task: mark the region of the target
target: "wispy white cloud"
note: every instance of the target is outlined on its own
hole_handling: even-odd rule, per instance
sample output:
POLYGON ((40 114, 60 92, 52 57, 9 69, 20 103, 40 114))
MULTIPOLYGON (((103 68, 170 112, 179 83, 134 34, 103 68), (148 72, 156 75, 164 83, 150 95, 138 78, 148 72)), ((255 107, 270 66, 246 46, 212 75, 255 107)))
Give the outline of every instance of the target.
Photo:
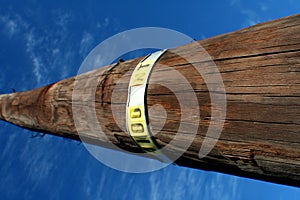
MULTIPOLYGON (((23 40, 25 45, 25 49, 28 59, 31 63, 31 66, 24 66, 27 73, 26 78, 20 74, 20 79, 28 82, 28 78, 31 80, 30 83, 35 85, 35 87, 44 85, 54 81, 68 77, 74 66, 74 58, 78 51, 74 48, 77 44, 73 42, 69 42, 73 39, 70 36, 69 24, 72 22, 73 18, 71 14, 60 10, 56 10, 52 14, 53 21, 55 25, 52 28, 50 32, 47 28, 41 29, 41 27, 27 22, 25 18, 18 14, 0 15, 0 27, 4 28, 3 30, 7 37, 10 38, 16 36, 23 40), (32 77, 28 76, 29 71, 32 73, 32 77), (55 78, 50 74, 55 74, 55 78), (29 67, 33 67, 30 70, 29 67)), ((91 48, 90 43, 93 42, 93 38, 91 34, 86 34, 82 40, 81 49, 82 53, 86 53, 91 48)), ((22 90, 29 89, 25 86, 22 90)), ((75 67, 80 67, 76 65, 75 67)))
POLYGON ((9 36, 10 37, 11 37, 16 33, 18 28, 16 22, 12 20, 8 19, 3 19, 6 27, 5 28, 9 36))
MULTIPOLYGON (((20 74, 20 79, 34 85, 34 87, 45 85, 58 80, 68 77, 70 73, 73 69, 71 67, 79 68, 78 64, 74 65, 74 59, 78 53, 75 47, 78 49, 78 45, 71 41, 70 33, 69 26, 73 19, 72 15, 59 10, 52 13, 53 17, 54 27, 50 32, 47 28, 42 29, 38 26, 27 22, 25 18, 17 14, 4 15, 0 15, 0 27, 4 27, 3 31, 9 39, 10 38, 16 36, 24 41, 24 42, 20 44, 25 44, 25 49, 28 59, 32 64, 28 66, 23 66, 27 73, 26 77, 20 74), (27 75, 31 72, 32 77, 27 75)), ((85 54, 90 50, 93 39, 92 34, 86 33, 83 38, 80 48, 81 53, 85 54)), ((30 89, 26 86, 23 88, 18 88, 22 90, 30 89)), ((109 23, 104 21, 105 23, 109 23)))
POLYGON ((110 24, 110 20, 107 16, 106 19, 105 17, 103 21, 97 23, 96 26, 98 28, 105 28, 110 24))
POLYGON ((6 16, 0 16, 0 24, 2 24, 4 28, 3 30, 6 35, 10 38, 17 34, 21 28, 23 28, 25 24, 23 24, 24 22, 19 20, 21 19, 17 17, 13 17, 5 15, 6 16))
POLYGON ((32 73, 35 76, 37 85, 40 85, 48 81, 45 79, 41 78, 46 76, 43 73, 43 71, 47 72, 43 63, 40 55, 39 57, 39 53, 35 50, 42 44, 43 38, 41 37, 37 37, 35 33, 36 31, 34 27, 29 26, 29 25, 20 15, 15 14, 11 15, 0 16, 0 23, 4 25, 4 30, 8 37, 10 38, 17 35, 22 37, 22 35, 25 41, 26 49, 26 51, 32 63, 33 67, 32 73))
POLYGON ((68 23, 69 24, 72 20, 72 15, 69 13, 65 13, 65 12, 61 10, 57 10, 59 11, 54 12, 56 24, 65 31, 67 30, 68 23))
MULTIPOLYGON (((86 173, 83 179, 83 185, 85 196, 88 198, 90 198, 93 191, 93 180, 90 178, 93 177, 90 173, 86 173)), ((89 170, 86 170, 86 172, 89 172, 89 170)))
MULTIPOLYGON (((22 196, 26 199, 32 199, 30 192, 35 190, 39 186, 42 181, 46 182, 52 171, 56 166, 55 165, 56 153, 53 151, 46 150, 48 155, 51 153, 53 154, 49 156, 45 156, 45 152, 42 147, 43 147, 44 143, 39 140, 34 140, 34 139, 25 141, 23 136, 25 136, 29 132, 24 130, 19 130, 19 134, 1 134, 5 138, 6 136, 8 140, 1 147, 1 151, 0 158, 6 162, 1 163, 0 171, 2 175, 0 184, 0 188, 4 188, 9 191, 13 191, 17 194, 20 193, 20 189, 28 188, 22 191, 22 196), (18 176, 20 172, 12 173, 12 169, 17 170, 21 168, 22 173, 23 172, 26 174, 25 179, 27 180, 23 180, 24 176, 22 177, 18 176)), ((4 123, 1 130, 8 130, 4 123)), ((12 128, 12 130, 16 130, 12 128)))
POLYGON ((15 21, 11 19, 7 16, 2 16, 0 17, 0 21, 4 26, 4 32, 11 38, 17 31, 18 33, 18 26, 16 22, 17 21, 15 21))
POLYGON ((246 27, 254 25, 259 23, 262 22, 262 18, 259 14, 259 12, 264 12, 268 10, 268 4, 264 2, 265 3, 260 3, 258 4, 259 8, 256 10, 253 9, 246 6, 245 5, 243 1, 239 0, 228 0, 230 6, 236 8, 238 11, 243 17, 242 16, 243 21, 241 25, 242 27, 246 27))
POLYGON ((43 67, 40 60, 38 59, 40 58, 34 57, 33 58, 33 63, 34 67, 33 72, 36 78, 38 84, 40 84, 42 78, 41 69, 43 67))
POLYGON ((29 32, 26 34, 25 35, 26 47, 26 51, 28 54, 32 62, 33 68, 33 75, 35 76, 37 85, 40 86, 43 84, 46 84, 50 81, 46 78, 47 76, 48 71, 42 60, 42 59, 38 52, 36 50, 43 42, 43 38, 41 37, 37 37, 35 33, 34 34, 35 30, 34 28, 31 28, 29 32))
POLYGON ((47 151, 48 154, 53 154, 51 157, 51 161, 48 160, 50 156, 46 156, 44 155, 45 151, 39 151, 39 149, 42 150, 40 149, 46 150, 42 148, 44 142, 40 140, 36 139, 32 139, 27 141, 26 142, 22 148, 22 152, 20 155, 20 160, 23 161, 24 165, 24 169, 28 172, 28 177, 33 181, 40 181, 48 177, 50 173, 55 167, 55 166, 54 162, 57 157, 56 153, 51 151, 47 151))
POLYGON ((105 27, 108 26, 110 21, 108 17, 107 16, 104 20, 104 25, 105 27))
POLYGON ((48 64, 49 70, 54 70, 60 74, 59 79, 63 79, 69 76, 73 64, 74 57, 76 53, 76 47, 74 49, 75 43, 69 41, 73 39, 70 35, 74 35, 70 33, 69 26, 73 21, 74 17, 71 13, 63 11, 65 10, 58 9, 53 12, 53 17, 55 22, 55 26, 57 31, 51 31, 55 35, 50 35, 51 39, 51 44, 47 44, 47 50, 48 54, 47 57, 52 58, 48 64))
POLYGON ((0 135, 8 137, 7 138, 5 143, 2 147, 1 145, 1 152, 0 157, 4 158, 5 156, 9 157, 12 156, 13 158, 13 152, 12 154, 11 149, 16 140, 17 136, 18 135, 10 134, 5 134, 5 132, 4 132, 7 128, 9 125, 3 122, 1 122, 2 124, 1 123, 0 135))
POLYGON ((263 13, 264 12, 268 10, 269 10, 269 6, 267 4, 263 3, 261 3, 260 5, 260 9, 263 13))
POLYGON ((246 19, 244 23, 244 26, 252 26, 257 24, 261 22, 258 20, 250 19, 246 19))
POLYGON ((229 5, 231 6, 235 6, 240 4, 241 3, 240 0, 229 0, 229 5))
POLYGON ((91 49, 92 47, 93 41, 94 43, 94 39, 92 35, 93 34, 87 33, 89 32, 84 32, 84 33, 81 40, 80 45, 80 49, 79 51, 81 56, 85 57, 91 49))
POLYGON ((246 17, 245 21, 243 25, 246 26, 251 26, 257 24, 261 22, 261 19, 257 12, 253 11, 254 10, 245 9, 243 10, 241 10, 241 15, 242 13, 245 17, 246 15, 246 17))
POLYGON ((146 181, 150 183, 149 194, 151 194, 151 199, 192 199, 215 200, 229 200, 233 199, 237 200, 241 198, 238 192, 240 186, 238 177, 230 176, 218 173, 206 172, 184 168, 177 170, 171 169, 175 167, 171 166, 168 170, 164 170, 163 176, 156 176, 159 175, 155 173, 151 174, 149 180, 146 181), (166 188, 167 186, 169 191, 161 192, 161 188, 166 188), (173 183, 171 188, 164 184, 168 184, 173 183))

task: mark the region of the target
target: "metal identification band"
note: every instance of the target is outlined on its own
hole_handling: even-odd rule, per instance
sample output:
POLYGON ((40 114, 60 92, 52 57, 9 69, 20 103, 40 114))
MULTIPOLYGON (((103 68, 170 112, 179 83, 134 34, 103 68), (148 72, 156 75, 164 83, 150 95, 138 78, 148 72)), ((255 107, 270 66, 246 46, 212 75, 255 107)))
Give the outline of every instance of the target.
POLYGON ((149 77, 153 67, 162 54, 166 53, 166 50, 162 50, 157 52, 156 52, 149 55, 141 61, 138 64, 132 74, 129 85, 128 92, 128 98, 126 110, 126 118, 127 130, 130 136, 135 143, 146 152, 154 155, 159 158, 163 161, 169 161, 169 159, 160 152, 158 147, 149 129, 148 124, 149 123, 148 116, 146 101, 146 91, 149 77))

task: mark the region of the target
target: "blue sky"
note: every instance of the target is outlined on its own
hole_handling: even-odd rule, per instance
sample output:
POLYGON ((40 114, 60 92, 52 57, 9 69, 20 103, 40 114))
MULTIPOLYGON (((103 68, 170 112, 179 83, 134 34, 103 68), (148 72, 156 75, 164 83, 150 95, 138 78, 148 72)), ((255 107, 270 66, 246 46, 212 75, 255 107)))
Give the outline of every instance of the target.
MULTIPOLYGON (((77 0, 57 2, 32 0, 28 1, 0 0, 0 93, 6 93, 11 92, 11 88, 21 91, 39 87, 75 75, 85 57, 95 46, 107 38, 119 32, 134 28, 151 26, 169 28, 179 31, 197 40, 229 32, 262 22, 298 13, 300 9, 300 3, 296 0, 288 0, 284 1, 268 0, 262 1, 222 0, 201 1, 197 0, 187 1, 160 1, 154 0, 145 2, 133 0, 129 1, 81 1, 77 0)), ((290 199, 299 199, 300 189, 211 172, 196 170, 175 166, 171 166, 155 172, 142 174, 132 174, 117 171, 107 167, 99 162, 90 155, 83 145, 77 142, 51 136, 31 138, 32 132, 14 126, 0 121, 0 199, 149 199, 290 199)))

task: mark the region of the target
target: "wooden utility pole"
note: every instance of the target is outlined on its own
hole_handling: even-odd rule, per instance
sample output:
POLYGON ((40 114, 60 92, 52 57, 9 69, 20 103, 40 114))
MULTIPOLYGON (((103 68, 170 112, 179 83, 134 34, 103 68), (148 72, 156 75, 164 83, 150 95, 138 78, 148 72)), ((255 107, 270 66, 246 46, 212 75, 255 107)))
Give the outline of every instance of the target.
MULTIPOLYGON (((300 16, 296 15, 261 24, 235 32, 214 37, 197 42, 209 53, 221 74, 226 91, 227 107, 226 117, 221 135, 211 152, 205 157, 200 159, 198 154, 211 120, 211 98, 206 83, 191 64, 209 67, 205 58, 193 57, 200 51, 194 43, 175 48, 170 52, 166 52, 159 60, 150 77, 150 84, 147 90, 147 104, 149 108, 153 105, 160 104, 167 110, 167 120, 162 129, 155 135, 155 139, 160 146, 164 146, 170 142, 177 132, 180 119, 180 106, 174 94, 166 88, 158 84, 157 80, 167 80, 171 84, 180 87, 180 83, 168 75, 168 70, 162 70, 162 66, 166 66, 179 72, 188 80, 196 94, 198 101, 200 113, 200 121, 197 134, 191 145, 175 163, 182 166, 214 171, 299 187, 300 183, 300 16), (194 60, 192 64, 178 55, 183 54, 194 60)), ((76 140, 80 139, 74 123, 73 114, 74 108, 81 113, 82 119, 81 137, 90 142, 106 147, 108 143, 87 120, 88 113, 87 108, 89 100, 94 99, 96 115, 102 130, 112 143, 127 151, 134 152, 142 151, 134 145, 126 132, 125 124, 127 91, 131 73, 142 58, 138 58, 111 66, 102 68, 61 81, 51 85, 25 92, 0 95, 0 106, 1 119, 26 128, 76 140), (118 107, 118 116, 124 116, 123 120, 114 118, 111 109, 113 105, 118 107), (89 93, 88 88, 94 82, 98 83, 94 94, 89 93), (118 81, 118 98, 112 101, 112 95, 118 81), (76 77, 79 87, 74 91, 74 81, 76 77), (75 92, 78 98, 71 99, 75 92)), ((161 112, 153 109, 149 115, 152 131, 159 122, 161 112)), ((170 147, 172 151, 176 151, 178 147, 170 147)), ((186 137, 190 137, 187 126, 186 137)))

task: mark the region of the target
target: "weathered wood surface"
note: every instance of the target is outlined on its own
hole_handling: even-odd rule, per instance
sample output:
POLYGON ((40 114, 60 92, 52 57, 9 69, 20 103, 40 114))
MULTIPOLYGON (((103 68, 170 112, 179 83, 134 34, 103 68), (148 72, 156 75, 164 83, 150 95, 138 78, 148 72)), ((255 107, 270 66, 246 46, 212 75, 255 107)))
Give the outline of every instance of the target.
MULTIPOLYGON (((170 72, 162 67, 166 66, 181 73, 189 82, 197 95, 201 119, 197 135, 192 144, 176 162, 179 165, 207 170, 211 170, 278 183, 300 187, 300 15, 289 17, 261 24, 242 30, 199 41, 212 58, 219 70, 223 79, 226 92, 227 104, 227 112, 223 131, 213 150, 205 157, 201 159, 197 156, 211 120, 211 99, 205 82, 188 61, 180 57, 176 53, 183 55, 193 60, 193 65, 211 67, 206 57, 195 57, 201 50, 193 43, 178 47, 163 55, 155 67, 151 75, 147 98, 151 128, 155 132, 163 121, 159 107, 151 109, 152 105, 159 104, 164 107, 167 113, 167 118, 163 127, 154 137, 161 146, 168 144, 177 133, 181 115, 180 107, 175 95, 171 91, 157 83, 164 80, 180 89, 182 83, 169 76, 170 72)), ((125 130, 125 106, 127 98, 127 91, 130 75, 140 58, 121 63, 108 71, 103 68, 77 76, 77 87, 74 91, 74 83, 75 77, 70 78, 48 86, 25 92, 16 93, 0 96, 1 106, 1 119, 33 130, 46 132, 60 136, 79 140, 78 131, 85 140, 106 147, 107 143, 102 133, 98 133, 97 124, 89 122, 90 110, 90 101, 95 99, 95 107, 97 118, 104 133, 112 143, 128 151, 135 152, 141 151, 133 145, 125 130), (75 127, 73 117, 73 111, 80 112, 79 126, 75 127), (111 106, 115 106, 118 117, 113 118, 111 106), (118 94, 111 98, 117 83, 118 94), (76 94, 76 98, 72 100, 72 94, 76 94)), ((189 128, 196 124, 184 124, 186 137, 182 138, 183 143, 189 135, 189 128)), ((177 151, 180 146, 170 146, 170 151, 177 151)), ((183 111, 188 113, 195 108, 191 108, 183 111)))

